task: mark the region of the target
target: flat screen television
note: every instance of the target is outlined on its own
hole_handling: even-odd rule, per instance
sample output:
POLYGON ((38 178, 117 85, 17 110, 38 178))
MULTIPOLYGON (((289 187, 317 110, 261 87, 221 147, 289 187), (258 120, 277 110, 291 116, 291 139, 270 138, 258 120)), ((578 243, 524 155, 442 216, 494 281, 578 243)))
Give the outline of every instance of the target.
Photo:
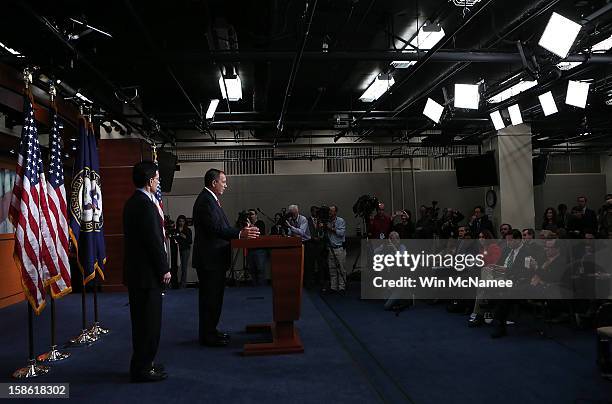
POLYGON ((543 184, 545 182, 546 178, 548 162, 548 155, 539 155, 532 158, 533 176, 533 184, 534 186, 543 184))
POLYGON ((458 188, 481 187, 485 187, 499 185, 497 170, 494 154, 492 151, 481 155, 462 158, 456 158, 454 161, 457 183, 458 188))
POLYGON ((177 161, 177 157, 171 153, 167 151, 159 150, 157 154, 160 179, 161 187, 161 192, 170 192, 172 188, 173 179, 177 161))

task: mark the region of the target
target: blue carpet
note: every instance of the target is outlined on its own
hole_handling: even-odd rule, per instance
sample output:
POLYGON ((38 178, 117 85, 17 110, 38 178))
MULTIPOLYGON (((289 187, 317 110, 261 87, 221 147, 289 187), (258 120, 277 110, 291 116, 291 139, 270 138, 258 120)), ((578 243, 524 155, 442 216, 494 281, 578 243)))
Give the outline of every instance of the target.
POLYGON ((428 305, 421 302, 397 316, 390 312, 383 312, 380 301, 360 301, 357 296, 325 296, 325 303, 343 323, 396 384, 406 391, 415 403, 612 403, 612 383, 601 378, 595 365, 595 332, 571 330, 561 325, 555 325, 551 330, 552 338, 544 338, 538 335, 537 330, 527 316, 521 316, 516 325, 509 327, 509 336, 499 340, 490 339, 491 327, 471 329, 467 327, 467 316, 447 313, 443 307, 428 305))
MULTIPOLYGON (((221 327, 233 336, 231 347, 219 349, 200 347, 197 343, 197 290, 170 291, 164 299, 164 314, 161 343, 158 361, 165 364, 170 376, 166 382, 150 384, 129 384, 127 372, 131 348, 129 315, 126 293, 100 294, 101 322, 113 332, 89 347, 67 349, 74 355, 69 360, 54 365, 49 375, 34 380, 38 382, 70 382, 72 402, 112 403, 139 400, 153 402, 207 402, 250 403, 254 402, 303 403, 343 403, 410 402, 419 403, 612 403, 612 383, 602 380, 595 366, 595 338, 593 332, 571 330, 561 325, 553 326, 551 339, 540 338, 528 316, 509 328, 509 337, 499 340, 490 340, 490 328, 467 329, 465 316, 446 313, 443 307, 418 303, 398 317, 382 310, 382 302, 362 301, 355 296, 340 297, 306 294, 303 299, 302 318, 298 324, 306 354, 263 357, 243 357, 239 355, 243 343, 254 338, 241 332, 247 323, 269 322, 271 315, 271 296, 269 288, 227 288, 221 327)), ((11 382, 10 373, 24 364, 27 351, 26 307, 24 303, 0 310, 0 377, 0 382, 11 382)), ((80 326, 80 295, 73 295, 58 301, 58 341, 64 342, 78 333, 80 326)), ((49 308, 35 320, 36 350, 39 354, 49 347, 49 308)), ((91 296, 87 313, 91 316, 91 296)))
MULTIPOLYGON (((71 401, 112 403, 139 400, 150 402, 207 402, 238 403, 271 402, 312 403, 340 402, 363 403, 380 402, 379 397, 345 350, 340 347, 331 330, 308 298, 303 298, 302 319, 297 323, 306 352, 302 354, 255 357, 243 357, 239 355, 243 343, 253 338, 241 332, 247 323, 269 322, 271 318, 271 289, 263 288, 227 288, 220 328, 229 331, 233 338, 229 348, 208 348, 197 345, 197 289, 170 291, 164 299, 162 333, 158 361, 165 364, 170 377, 165 382, 148 384, 128 384, 128 371, 131 348, 129 313, 126 293, 100 294, 101 323, 113 331, 91 347, 71 348, 72 358, 54 365, 49 375, 36 379, 35 382, 70 382, 71 401)), ((26 363, 27 349, 26 307, 24 303, 0 310, 0 323, 3 329, 0 338, 0 354, 1 382, 12 382, 8 377, 12 371, 26 363)), ((66 341, 79 332, 80 324, 80 295, 72 295, 58 301, 58 341, 66 341)), ((47 350, 49 343, 49 309, 35 320, 36 352, 47 350)))

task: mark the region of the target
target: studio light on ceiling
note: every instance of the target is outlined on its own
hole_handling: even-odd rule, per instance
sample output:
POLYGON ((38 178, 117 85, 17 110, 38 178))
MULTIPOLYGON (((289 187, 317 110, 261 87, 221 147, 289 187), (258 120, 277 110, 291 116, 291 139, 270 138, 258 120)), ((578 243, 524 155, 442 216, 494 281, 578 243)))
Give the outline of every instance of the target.
POLYGON ((479 86, 470 84, 455 84, 454 104, 455 108, 478 109, 479 101, 479 86))
POLYGON ((499 110, 498 110, 491 113, 490 112, 490 117, 496 130, 500 130, 504 128, 505 126, 503 119, 499 110))
POLYGON ((219 103, 219 99, 212 99, 209 104, 206 114, 206 119, 209 120, 213 119, 215 113, 219 103))
POLYGON ((527 90, 537 85, 537 81, 531 81, 521 81, 518 83, 489 98, 486 102, 493 103, 498 103, 502 102, 527 90))
POLYGON ((554 98, 551 92, 550 91, 538 96, 541 105, 545 116, 548 116, 557 113, 558 111, 554 98))
POLYGON ((361 102, 371 102, 376 100, 388 90, 395 82, 391 75, 382 74, 377 76, 375 80, 372 83, 366 90, 360 98, 361 102))
POLYGON ((242 94, 241 81, 239 75, 233 76, 225 76, 225 81, 223 75, 219 79, 219 85, 223 99, 229 99, 229 101, 237 101, 242 99, 242 94), (227 87, 227 92, 230 97, 226 96, 225 87, 227 87))
POLYGON ((442 114, 444 109, 444 107, 440 104, 430 98, 428 98, 424 109, 422 113, 436 123, 439 123, 442 114))
POLYGON ((508 108, 509 113, 512 125, 518 125, 522 123, 523 123, 523 121, 520 109, 517 103, 508 108))
MULTIPOLYGON (((600 54, 606 52, 612 48, 612 35, 607 38, 597 43, 590 48, 591 52, 595 54, 599 53, 600 54)), ((559 69, 563 71, 570 70, 584 63, 582 62, 574 62, 562 61, 556 64, 559 69)), ((584 49, 583 52, 588 52, 589 49, 584 49)))
POLYGON ((568 54, 581 28, 581 25, 557 13, 553 12, 551 17, 538 44, 546 49, 564 59, 568 54))
POLYGON ((19 57, 23 57, 23 55, 19 52, 12 48, 1 42, 0 43, 0 48, 1 48, 13 55, 19 57))
POLYGON ((92 104, 93 104, 93 101, 92 101, 83 94, 79 92, 76 92, 75 96, 82 101, 92 104))
POLYGON ((578 107, 584 109, 586 105, 589 89, 590 83, 580 81, 576 81, 570 80, 568 84, 565 102, 566 104, 578 107))
MULTIPOLYGON (((445 35, 443 28, 437 24, 432 23, 424 25, 419 29, 417 34, 410 42, 410 46, 416 49, 423 50, 429 50, 435 46, 445 35)), ((417 61, 394 61, 390 64, 396 68, 407 68, 415 64, 417 61)), ((409 52, 415 52, 414 50, 406 49, 409 52)))

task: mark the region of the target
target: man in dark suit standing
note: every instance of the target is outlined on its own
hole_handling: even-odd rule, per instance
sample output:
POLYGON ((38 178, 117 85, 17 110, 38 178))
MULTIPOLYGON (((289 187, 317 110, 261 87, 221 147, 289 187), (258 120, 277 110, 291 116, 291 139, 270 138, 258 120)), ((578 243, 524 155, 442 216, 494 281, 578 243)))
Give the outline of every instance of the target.
POLYGON ((249 225, 240 230, 231 226, 221 206, 219 199, 227 187, 227 179, 224 172, 216 169, 209 169, 205 175, 205 186, 199 195, 194 205, 193 212, 193 223, 195 234, 192 263, 197 272, 199 281, 199 341, 202 345, 218 347, 228 345, 230 338, 228 334, 221 332, 217 329, 222 307, 225 284, 225 274, 231 264, 231 240, 241 238, 255 238, 259 236, 259 228, 249 225))
POLYGON ((158 349, 160 337, 162 308, 162 283, 169 284, 171 277, 168 267, 162 228, 163 224, 154 201, 154 194, 159 182, 159 172, 156 164, 150 161, 142 161, 133 167, 133 182, 137 189, 125 204, 123 214, 124 244, 124 284, 128 287, 132 333, 133 352, 130 367, 131 382, 147 382, 160 381, 167 378, 162 365, 153 363, 158 349))

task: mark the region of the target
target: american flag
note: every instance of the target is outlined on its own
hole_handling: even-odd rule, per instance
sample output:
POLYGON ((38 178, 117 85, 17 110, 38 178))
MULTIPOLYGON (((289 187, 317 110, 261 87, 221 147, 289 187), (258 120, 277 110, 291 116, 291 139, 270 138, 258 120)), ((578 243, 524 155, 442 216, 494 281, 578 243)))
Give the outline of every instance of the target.
POLYGON ((64 171, 62 162, 61 145, 61 140, 59 126, 59 118, 54 110, 53 124, 51 130, 49 141, 50 152, 47 188, 49 207, 52 218, 51 222, 53 226, 56 235, 55 242, 58 258, 60 276, 57 281, 51 284, 51 293, 54 298, 61 297, 71 292, 71 285, 70 268, 68 256, 69 244, 69 237, 67 215, 67 211, 66 194, 64 182, 64 171))
POLYGON ((47 202, 46 184, 41 155, 37 129, 35 123, 32 101, 27 95, 24 100, 24 124, 22 128, 15 182, 9 210, 10 219, 16 229, 15 236, 14 257, 16 263, 20 270, 23 289, 25 294, 36 313, 40 314, 45 304, 45 286, 57 280, 59 276, 57 270, 58 260, 54 242, 55 234, 49 225, 50 220, 47 202))
MULTIPOLYGON (((158 182, 158 185, 154 195, 155 195, 157 209, 160 216, 160 220, 162 225, 162 229, 164 240, 168 239, 167 238, 165 230, 165 221, 163 208, 163 204, 161 188, 161 178, 158 182)), ((154 159, 154 163, 158 165, 156 149, 153 152, 154 159)))

